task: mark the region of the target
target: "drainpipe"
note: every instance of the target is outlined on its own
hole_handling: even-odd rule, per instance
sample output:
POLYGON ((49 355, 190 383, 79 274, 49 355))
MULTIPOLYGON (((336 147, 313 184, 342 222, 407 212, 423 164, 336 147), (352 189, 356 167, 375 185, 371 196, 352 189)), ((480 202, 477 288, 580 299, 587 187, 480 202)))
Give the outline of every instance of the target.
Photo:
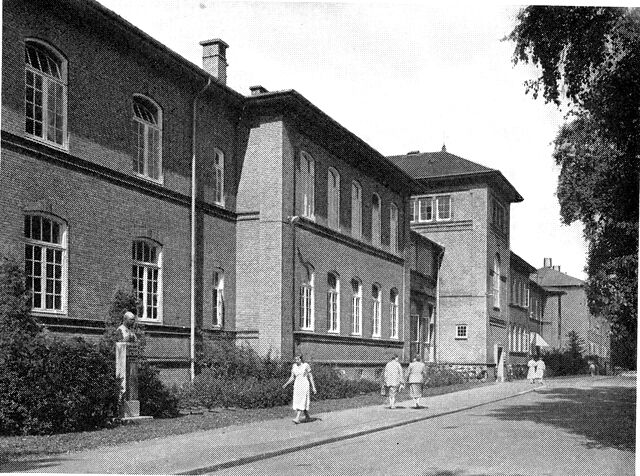
POLYGON ((431 353, 430 357, 433 356, 433 360, 437 362, 441 362, 440 347, 439 349, 440 333, 440 329, 441 329, 439 321, 440 321, 440 288, 441 266, 445 251, 441 250, 438 256, 437 264, 438 264, 436 284, 436 298, 435 321, 434 337, 433 350, 429 353, 431 353), (436 348, 438 353, 437 358, 436 357, 436 348))
POLYGON ((192 146, 191 181, 191 266, 190 289, 190 379, 192 383, 195 376, 195 300, 196 237, 196 195, 197 191, 196 164, 196 116, 197 100, 206 90, 211 84, 211 78, 209 77, 205 86, 198 92, 193 101, 192 122, 192 146))

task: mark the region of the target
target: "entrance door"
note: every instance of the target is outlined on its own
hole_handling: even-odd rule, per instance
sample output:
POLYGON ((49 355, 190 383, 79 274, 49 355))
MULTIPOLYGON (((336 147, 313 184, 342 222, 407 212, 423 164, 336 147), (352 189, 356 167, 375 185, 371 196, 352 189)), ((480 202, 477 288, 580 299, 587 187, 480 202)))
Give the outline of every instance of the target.
POLYGON ((496 344, 495 348, 496 364, 496 377, 499 382, 504 382, 504 356, 503 347, 496 344))
POLYGON ((424 354, 425 344, 428 339, 427 335, 428 327, 427 319, 417 314, 410 315, 410 358, 412 361, 415 356, 419 356, 422 359, 424 359, 424 354))

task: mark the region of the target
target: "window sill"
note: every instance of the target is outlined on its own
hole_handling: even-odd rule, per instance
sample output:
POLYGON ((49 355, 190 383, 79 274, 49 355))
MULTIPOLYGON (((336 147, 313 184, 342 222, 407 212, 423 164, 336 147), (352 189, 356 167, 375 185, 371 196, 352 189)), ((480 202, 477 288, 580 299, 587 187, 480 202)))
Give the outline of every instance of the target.
POLYGON ((455 340, 464 340, 464 341, 468 340, 468 337, 455 337, 455 340))
POLYGON ((149 182, 160 185, 164 185, 164 176, 162 176, 158 179, 155 179, 146 175, 135 172, 132 173, 137 177, 149 182))
POLYGON ((41 310, 31 310, 29 314, 35 317, 41 316, 44 317, 54 316, 57 317, 69 317, 67 311, 41 310))
POLYGON ((69 148, 68 143, 63 144, 59 144, 39 137, 25 132, 24 137, 29 140, 55 149, 60 151, 69 152, 69 148))
MULTIPOLYGON (((339 329, 337 330, 327 330, 327 333, 332 334, 340 334, 340 330, 339 329)), ((302 329, 300 330, 304 330, 306 329, 302 329)))
POLYGON ((161 319, 155 319, 141 318, 137 318, 137 322, 141 324, 148 324, 161 325, 163 324, 161 319))

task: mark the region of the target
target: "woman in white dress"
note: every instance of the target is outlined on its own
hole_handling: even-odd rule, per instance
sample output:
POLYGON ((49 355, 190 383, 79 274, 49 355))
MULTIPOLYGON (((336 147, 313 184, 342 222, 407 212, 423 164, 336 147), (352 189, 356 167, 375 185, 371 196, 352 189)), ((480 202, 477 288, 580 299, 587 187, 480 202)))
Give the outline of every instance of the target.
POLYGON ((285 388, 293 381, 293 400, 292 407, 297 413, 296 418, 292 421, 297 424, 300 423, 300 414, 304 411, 306 421, 310 419, 309 411, 310 397, 310 389, 316 394, 316 390, 314 381, 309 364, 303 361, 303 355, 296 355, 295 362, 292 367, 290 379, 282 386, 285 388))
POLYGON ((536 361, 532 356, 530 360, 528 362, 528 369, 527 378, 532 385, 535 381, 536 361))
POLYGON ((542 359, 540 357, 536 363, 535 372, 535 376, 536 380, 540 383, 543 383, 544 374, 546 369, 546 365, 542 359))

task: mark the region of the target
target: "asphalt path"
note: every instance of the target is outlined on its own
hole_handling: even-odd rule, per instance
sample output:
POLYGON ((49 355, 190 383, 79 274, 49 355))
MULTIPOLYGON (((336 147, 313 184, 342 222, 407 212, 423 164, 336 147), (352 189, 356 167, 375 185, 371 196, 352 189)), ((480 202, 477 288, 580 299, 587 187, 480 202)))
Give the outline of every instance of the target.
POLYGON ((549 381, 546 387, 508 400, 372 434, 227 469, 214 474, 255 475, 275 474, 288 475, 354 475, 358 474, 463 476, 480 475, 635 475, 635 430, 636 378, 615 377, 603 379, 582 378, 565 381, 549 381))

